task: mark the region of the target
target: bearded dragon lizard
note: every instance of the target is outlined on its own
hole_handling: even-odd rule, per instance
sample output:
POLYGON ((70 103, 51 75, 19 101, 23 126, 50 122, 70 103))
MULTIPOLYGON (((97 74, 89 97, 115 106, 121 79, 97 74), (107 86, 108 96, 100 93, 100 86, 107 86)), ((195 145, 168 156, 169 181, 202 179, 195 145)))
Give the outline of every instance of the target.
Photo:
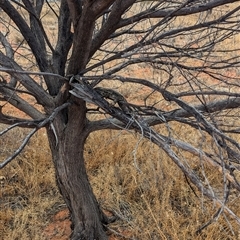
POLYGON ((99 87, 95 87, 94 90, 97 92, 104 98, 112 100, 114 103, 115 104, 117 103, 122 110, 126 113, 130 113, 132 110, 129 105, 125 98, 119 93, 116 91, 111 89, 99 87))

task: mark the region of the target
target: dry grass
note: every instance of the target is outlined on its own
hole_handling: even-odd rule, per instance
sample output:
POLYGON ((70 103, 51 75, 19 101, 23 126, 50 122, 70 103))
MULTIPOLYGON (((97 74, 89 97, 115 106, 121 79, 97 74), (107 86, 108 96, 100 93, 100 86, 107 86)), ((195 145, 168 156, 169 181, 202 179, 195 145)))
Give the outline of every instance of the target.
MULTIPOLYGON (((181 172, 164 153, 149 142, 144 140, 139 141, 139 136, 125 132, 109 131, 102 131, 90 135, 87 141, 85 152, 86 162, 90 180, 96 195, 101 205, 105 209, 116 212, 121 219, 109 226, 111 229, 124 235, 136 239, 237 239, 238 229, 233 220, 228 219, 229 223, 222 217, 205 230, 197 237, 194 232, 211 217, 217 209, 213 203, 201 197, 201 193, 196 194, 200 197, 196 197, 181 172)), ((1 183, 0 198, 1 213, 0 218, 0 234, 3 239, 30 239, 34 240, 45 239, 42 232, 51 220, 53 215, 61 209, 64 205, 55 185, 54 171, 45 133, 41 131, 33 139, 25 151, 15 160, 0 172, 4 178, 1 183)), ((24 135, 24 130, 10 133, 8 142, 1 140, 2 154, 9 154, 24 135)), ((234 201, 229 203, 234 210, 240 214, 238 206, 239 202, 236 196, 234 201)), ((220 182, 218 174, 213 172, 210 177, 220 182)), ((114 239, 124 239, 119 237, 114 239)))
MULTIPOLYGON (((53 206, 61 202, 59 194, 55 185, 54 174, 54 170, 52 166, 50 152, 46 143, 46 137, 41 130, 31 141, 30 145, 26 148, 16 160, 2 170, 0 172, 1 177, 0 202, 1 213, 0 218, 0 235, 5 239, 41 239, 41 228, 48 223, 48 215, 54 213, 55 209, 52 211, 53 206)), ((12 132, 1 141, 2 150, 1 155, 3 157, 9 155, 20 142, 26 131, 21 130, 12 132)))

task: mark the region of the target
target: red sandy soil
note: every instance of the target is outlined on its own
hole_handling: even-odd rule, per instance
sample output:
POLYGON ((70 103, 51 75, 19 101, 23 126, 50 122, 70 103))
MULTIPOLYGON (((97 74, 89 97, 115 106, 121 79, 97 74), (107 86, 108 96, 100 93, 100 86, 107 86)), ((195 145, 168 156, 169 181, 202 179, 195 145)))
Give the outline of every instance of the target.
MULTIPOLYGON (((64 210, 61 210, 53 216, 53 217, 50 224, 44 229, 44 237, 49 240, 66 240, 70 239, 71 230, 70 225, 71 227, 71 223, 69 217, 69 211, 66 209, 62 209, 64 210)), ((118 229, 119 234, 126 237, 130 237, 131 233, 129 231, 125 230, 118 229)), ((120 238, 113 234, 109 236, 109 240, 117 240, 120 238)))
POLYGON ((69 219, 69 211, 66 209, 60 211, 54 216, 53 217, 51 223, 45 228, 44 233, 46 239, 53 240, 68 240, 70 236, 71 232, 71 228, 70 227, 71 223, 69 219))

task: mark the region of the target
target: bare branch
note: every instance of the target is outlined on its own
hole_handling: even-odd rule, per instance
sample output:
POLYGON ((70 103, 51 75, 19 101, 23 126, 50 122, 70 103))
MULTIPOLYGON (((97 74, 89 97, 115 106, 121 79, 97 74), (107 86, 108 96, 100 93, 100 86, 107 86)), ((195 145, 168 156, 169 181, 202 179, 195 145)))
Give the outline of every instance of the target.
POLYGON ((38 11, 35 11, 34 7, 33 6, 30 2, 29 0, 23 0, 23 2, 25 5, 26 6, 25 9, 29 12, 30 16, 30 23, 32 32, 36 35, 36 39, 38 40, 39 44, 45 52, 46 50, 44 40, 45 40, 48 46, 51 50, 53 53, 54 51, 54 49, 51 44, 45 31, 40 19, 39 18, 41 11, 43 3, 43 0, 37 2, 41 4, 38 7, 38 11))
MULTIPOLYGON (((44 91, 44 89, 31 78, 28 75, 24 74, 26 75, 21 74, 20 76, 17 72, 12 71, 11 74, 14 77, 19 78, 21 83, 26 89, 32 93, 34 93, 34 95, 39 103, 41 103, 44 105, 48 106, 52 106, 53 104, 52 97, 44 91)), ((5 66, 8 70, 8 71, 12 69, 12 70, 23 71, 21 67, 14 61, 11 59, 7 57, 2 53, 0 51, 0 62, 1 66, 5 66)))
POLYGON ((18 11, 13 7, 9 1, 0 1, 0 6, 9 16, 15 23, 17 25, 25 39, 26 39, 34 55, 41 70, 41 71, 45 71, 48 69, 48 65, 46 59, 46 54, 39 43, 29 27, 18 11))
POLYGON ((53 66, 55 70, 55 73, 57 73, 63 76, 65 75, 65 66, 67 61, 67 57, 73 40, 73 35, 71 32, 71 20, 69 14, 69 10, 68 5, 66 0, 62 0, 61 3, 58 20, 58 37, 54 54, 53 55, 53 66))
POLYGON ((116 0, 97 0, 93 2, 91 7, 94 14, 94 16, 98 16, 102 14, 103 12, 104 11, 110 7, 115 1, 116 0))
POLYGON ((62 80, 68 80, 68 78, 61 76, 61 75, 49 72, 36 72, 32 71, 18 70, 12 68, 8 68, 0 67, 0 71, 9 73, 26 74, 32 75, 45 76, 49 76, 56 77, 62 80))
MULTIPOLYGON (((190 6, 186 6, 185 8, 181 1, 181 6, 180 4, 177 11, 175 8, 168 8, 165 10, 163 6, 162 9, 158 10, 159 9, 154 9, 151 11, 142 12, 138 14, 127 19, 122 20, 118 27, 122 27, 147 18, 162 18, 180 16, 190 15, 191 14, 203 12, 217 7, 229 3, 239 2, 239 0, 211 0, 206 3, 202 3, 190 6)), ((186 0, 185 5, 189 4, 186 0)))
POLYGON ((16 126, 20 126, 24 128, 32 128, 36 127, 36 123, 37 124, 43 119, 35 120, 28 120, 23 118, 19 118, 12 116, 6 115, 1 112, 0 113, 0 121, 1 123, 15 126, 16 124, 16 126))
MULTIPOLYGON (((127 0, 122 1, 118 0, 119 1, 115 1, 112 8, 107 20, 100 30, 94 37, 91 48, 90 55, 91 57, 104 42, 117 28, 118 24, 121 19, 122 14, 126 11, 126 9, 130 7, 136 0, 126 1, 127 0)), ((106 6, 105 9, 107 8, 106 6)))
MULTIPOLYGON (((14 55, 14 52, 10 44, 7 40, 5 36, 0 32, 0 40, 3 45, 5 48, 6 52, 6 56, 11 59, 13 59, 14 55)), ((12 77, 9 83, 10 86, 15 87, 17 83, 16 79, 13 77, 12 77)))
POLYGON ((73 23, 73 27, 76 28, 82 13, 82 7, 83 3, 82 2, 84 1, 80 0, 75 1, 73 0, 67 0, 68 5, 70 12, 71 18, 73 23))
POLYGON ((0 164, 0 169, 2 169, 4 167, 20 154, 27 144, 32 136, 36 133, 38 129, 36 128, 34 129, 28 134, 27 135, 20 146, 11 156, 6 159, 1 163, 0 164))
MULTIPOLYGON (((0 92, 4 97, 5 100, 20 110, 24 112, 32 118, 35 119, 41 119, 45 116, 43 114, 30 104, 25 100, 17 95, 15 91, 8 88, 5 88, 4 85, 0 84, 0 92)), ((1 118, 0 120, 1 122, 1 118)))
MULTIPOLYGON (((46 126, 47 125, 51 124, 58 113, 70 105, 70 103, 66 103, 64 104, 54 109, 54 110, 51 115, 47 117, 38 123, 37 122, 33 123, 35 124, 35 128, 31 131, 27 135, 24 139, 22 143, 19 147, 11 156, 6 159, 1 163, 0 164, 0 169, 2 169, 4 167, 19 155, 25 147, 33 135, 41 128, 46 126)), ((18 123, 11 126, 5 130, 0 133, 0 137, 2 135, 11 129, 20 125, 22 124, 18 123)), ((57 143, 57 138, 56 141, 57 143)), ((25 124, 24 122, 23 124, 25 124)))

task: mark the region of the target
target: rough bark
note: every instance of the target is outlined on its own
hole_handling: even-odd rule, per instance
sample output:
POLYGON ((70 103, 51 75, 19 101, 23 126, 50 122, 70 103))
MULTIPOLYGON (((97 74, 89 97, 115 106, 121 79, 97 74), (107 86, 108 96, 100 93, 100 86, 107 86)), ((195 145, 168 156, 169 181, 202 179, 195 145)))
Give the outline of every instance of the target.
POLYGON ((103 223, 107 223, 107 219, 101 210, 94 195, 88 179, 84 162, 84 144, 87 136, 85 110, 84 108, 79 108, 79 104, 73 104, 69 109, 69 120, 66 126, 64 126, 61 116, 57 117, 54 122, 56 132, 55 134, 48 128, 48 135, 54 163, 56 171, 57 182, 61 193, 70 211, 72 223, 72 232, 71 239, 75 240, 79 239, 86 240, 96 239, 101 240, 108 239, 103 228, 103 223))

